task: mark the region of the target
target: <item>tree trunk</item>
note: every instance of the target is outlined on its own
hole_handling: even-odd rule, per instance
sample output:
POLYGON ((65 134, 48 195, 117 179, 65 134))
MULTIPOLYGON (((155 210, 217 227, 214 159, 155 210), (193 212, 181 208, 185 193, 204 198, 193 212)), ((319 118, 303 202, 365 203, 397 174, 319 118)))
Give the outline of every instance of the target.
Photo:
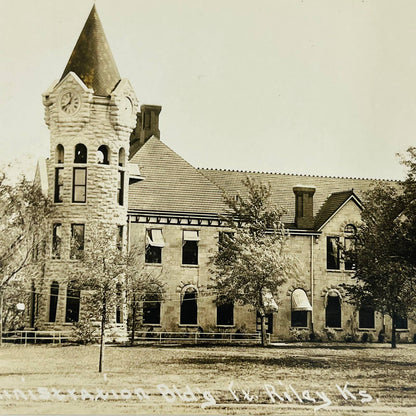
POLYGON ((101 321, 101 327, 100 342, 99 363, 99 371, 101 374, 102 370, 103 361, 104 349, 104 338, 105 332, 106 312, 106 303, 104 298, 103 303, 103 305, 101 321))
POLYGON ((0 346, 4 345, 3 344, 2 340, 3 338, 3 291, 4 290, 0 289, 0 346))
POLYGON ((393 313, 392 320, 392 333, 391 344, 391 348, 395 348, 397 347, 396 340, 396 332, 397 318, 397 314, 395 313, 393 313))
POLYGON ((261 314, 261 340, 262 346, 266 346, 267 345, 267 341, 266 324, 266 318, 265 314, 261 314))

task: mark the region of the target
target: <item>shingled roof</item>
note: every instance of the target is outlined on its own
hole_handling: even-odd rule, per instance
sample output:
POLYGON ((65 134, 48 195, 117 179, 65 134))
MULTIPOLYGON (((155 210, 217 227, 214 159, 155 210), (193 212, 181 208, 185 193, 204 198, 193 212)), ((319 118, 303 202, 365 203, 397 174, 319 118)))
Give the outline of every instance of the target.
POLYGON ((353 199, 360 207, 362 204, 358 197, 355 195, 353 190, 348 191, 338 192, 331 194, 325 202, 321 207, 315 218, 314 225, 314 229, 319 230, 348 200, 353 199))
POLYGON ((89 15, 82 31, 61 78, 62 81, 68 73, 72 71, 78 75, 88 88, 92 88, 95 94, 99 96, 108 96, 114 89, 121 78, 108 43, 100 20, 94 5, 89 15))
POLYGON ((377 184, 394 184, 395 181, 368 179, 335 177, 313 176, 269 173, 206 169, 200 169, 198 170, 225 192, 231 195, 238 194, 245 195, 246 189, 242 182, 247 177, 264 184, 270 184, 272 193, 271 196, 271 202, 282 207, 287 211, 282 220, 288 224, 293 223, 295 216, 295 199, 293 191, 293 187, 297 185, 310 186, 316 187, 316 191, 314 195, 314 209, 313 213, 315 217, 320 209, 331 194, 353 190, 358 197, 362 199, 364 193, 377 184))
POLYGON ((226 208, 223 201, 222 191, 206 177, 182 158, 156 137, 152 137, 143 146, 128 162, 138 164, 141 175, 146 179, 129 185, 129 210, 133 210, 160 212, 170 212, 208 214, 219 214, 224 212, 226 208))

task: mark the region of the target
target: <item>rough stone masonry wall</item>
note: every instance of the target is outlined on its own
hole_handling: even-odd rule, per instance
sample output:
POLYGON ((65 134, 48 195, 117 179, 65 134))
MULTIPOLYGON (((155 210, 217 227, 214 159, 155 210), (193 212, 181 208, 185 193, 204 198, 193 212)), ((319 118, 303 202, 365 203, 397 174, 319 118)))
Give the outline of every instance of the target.
POLYGON ((65 328, 66 290, 66 271, 76 266, 77 260, 70 260, 71 223, 85 224, 85 238, 93 226, 110 227, 116 232, 118 225, 126 226, 128 198, 128 178, 126 170, 124 181, 124 204, 120 206, 117 200, 118 169, 126 169, 129 145, 130 127, 118 122, 117 111, 114 100, 109 98, 93 97, 90 92, 83 90, 70 76, 65 83, 51 93, 47 98, 53 102, 46 110, 46 119, 51 132, 50 149, 50 157, 47 163, 49 195, 53 200, 54 194, 55 168, 62 167, 63 180, 62 203, 55 203, 55 213, 51 221, 51 241, 52 239, 52 223, 62 223, 61 259, 51 259, 52 246, 48 247, 49 260, 46 265, 43 281, 38 282, 36 290, 42 293, 38 305, 39 310, 36 324, 37 328, 65 328), (74 120, 64 120, 56 105, 60 94, 69 88, 78 89, 82 98, 82 106, 74 120), (87 168, 87 180, 86 203, 72 203, 73 170, 74 166, 87 168), (56 322, 49 324, 49 300, 50 286, 53 280, 60 282, 56 322), (87 164, 74 164, 75 147, 80 142, 87 147, 87 164), (109 165, 97 164, 97 150, 102 144, 109 147, 109 165), (56 148, 60 143, 64 148, 64 164, 57 164, 55 156, 56 148), (119 167, 119 150, 124 149, 124 167, 119 167))

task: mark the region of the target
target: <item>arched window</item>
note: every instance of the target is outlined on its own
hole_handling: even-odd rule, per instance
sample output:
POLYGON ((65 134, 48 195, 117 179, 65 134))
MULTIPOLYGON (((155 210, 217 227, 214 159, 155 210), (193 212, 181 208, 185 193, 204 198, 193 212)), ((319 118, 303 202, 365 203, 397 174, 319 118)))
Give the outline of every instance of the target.
POLYGON ((102 145, 98 148, 97 153, 97 160, 98 164, 104 164, 108 165, 109 163, 109 149, 107 146, 103 145, 102 145))
POLYGON ((63 164, 64 162, 64 149, 63 145, 59 144, 58 145, 56 149, 55 156, 55 163, 58 164, 63 164))
POLYGON ((75 282, 71 281, 68 285, 67 288, 66 305, 66 309, 65 322, 79 322, 80 298, 80 290, 75 287, 75 282))
POLYGON ((359 328, 361 328, 370 329, 375 328, 375 313, 374 308, 370 305, 366 304, 362 304, 359 310, 359 328))
POLYGON ((313 311, 305 291, 301 288, 297 288, 292 292, 291 299, 291 326, 294 327, 304 327, 304 328, 308 326, 308 311, 313 311))
POLYGON ((160 295, 153 293, 146 294, 143 303, 143 324, 151 324, 158 325, 160 324, 161 310, 161 302, 160 295))
POLYGON ((352 224, 347 224, 344 228, 344 235, 347 236, 354 236, 356 233, 356 227, 352 224))
POLYGON ((339 292, 336 290, 330 290, 326 296, 326 302, 325 319, 326 317, 325 325, 326 327, 337 328, 341 328, 341 298, 339 292))
POLYGON ((49 312, 49 322, 55 322, 56 320, 56 316, 58 300, 59 292, 59 285, 57 281, 53 281, 51 285, 50 291, 49 312))
POLYGON ((87 163, 87 149, 85 145, 81 143, 80 143, 75 146, 75 152, 74 163, 87 163))
POLYGON ((125 152, 124 148, 120 148, 118 158, 118 164, 120 167, 124 167, 125 165, 125 152))
POLYGON ((234 325, 234 306, 233 302, 226 302, 228 303, 218 304, 217 307, 217 326, 230 326, 234 325))
POLYGON ((182 294, 180 314, 180 324, 185 325, 197 325, 197 291, 194 287, 190 286, 185 288, 182 294))

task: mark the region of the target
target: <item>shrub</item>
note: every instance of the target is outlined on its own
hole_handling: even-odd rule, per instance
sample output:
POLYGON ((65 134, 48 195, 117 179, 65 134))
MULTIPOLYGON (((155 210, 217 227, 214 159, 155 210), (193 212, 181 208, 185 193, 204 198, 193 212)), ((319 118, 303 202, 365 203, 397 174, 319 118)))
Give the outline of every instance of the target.
POLYGON ((378 335, 378 342, 380 343, 384 343, 386 339, 385 331, 381 330, 378 335))
POLYGON ((330 342, 335 340, 336 333, 334 329, 330 328, 326 328, 324 329, 327 340, 328 341, 330 342))
POLYGON ((99 339, 99 331, 97 326, 94 326, 93 322, 87 317, 82 317, 80 321, 73 324, 71 337, 74 342, 80 344, 85 345, 93 343, 97 343, 99 339))
POLYGON ((369 334, 366 332, 364 332, 361 337, 361 342, 366 343, 367 343, 369 338, 369 334))
POLYGON ((353 334, 345 334, 344 339, 344 341, 348 343, 352 343, 357 341, 356 336, 353 334))
POLYGON ((321 332, 317 331, 314 331, 310 333, 309 337, 310 341, 315 342, 322 342, 323 340, 323 334, 321 332))
POLYGON ((297 342, 304 342, 309 340, 310 336, 309 331, 304 329, 291 328, 290 330, 291 340, 297 342))

